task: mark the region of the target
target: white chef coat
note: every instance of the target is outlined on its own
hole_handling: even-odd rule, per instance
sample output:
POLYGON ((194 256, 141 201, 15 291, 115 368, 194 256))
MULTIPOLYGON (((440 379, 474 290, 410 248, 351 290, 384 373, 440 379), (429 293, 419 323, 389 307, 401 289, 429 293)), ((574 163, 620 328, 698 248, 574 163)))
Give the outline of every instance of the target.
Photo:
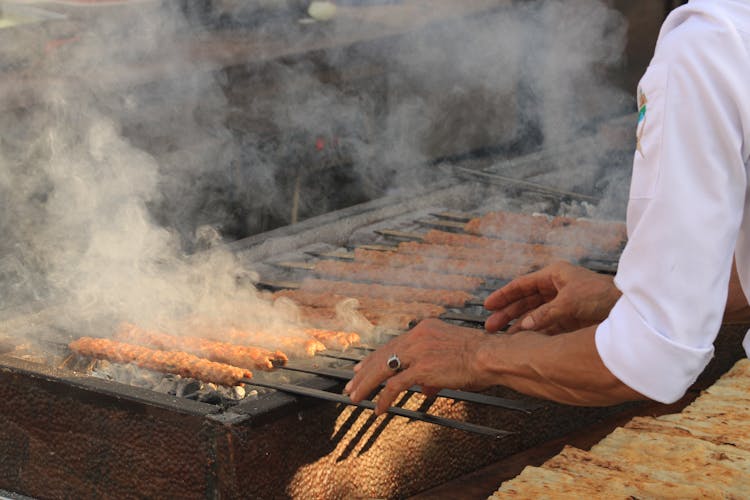
MULTIPOLYGON (((736 255, 739 278, 746 295, 750 289, 750 198, 748 191, 748 160, 750 152, 750 0, 694 0, 672 12, 661 29, 654 57, 639 85, 638 147, 635 153, 627 214, 628 242, 621 258, 615 284, 624 293, 596 333, 596 346, 605 365, 623 383, 653 400, 667 403, 679 400, 710 360, 726 302, 733 255, 736 255)), ((743 344, 747 353, 750 349, 750 333, 743 344)))

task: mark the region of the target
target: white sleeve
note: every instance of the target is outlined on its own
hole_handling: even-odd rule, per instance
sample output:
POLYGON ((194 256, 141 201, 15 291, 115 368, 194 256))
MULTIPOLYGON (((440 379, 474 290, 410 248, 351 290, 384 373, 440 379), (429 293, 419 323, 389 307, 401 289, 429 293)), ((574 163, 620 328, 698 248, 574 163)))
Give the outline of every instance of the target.
POLYGON ((732 64, 732 54, 722 54, 720 39, 713 34, 691 41, 689 35, 665 41, 642 80, 639 89, 641 110, 627 218, 629 240, 621 258, 615 282, 623 295, 596 333, 596 345, 604 364, 623 383, 653 400, 667 403, 679 400, 713 356, 713 342, 720 327, 726 300, 733 253, 743 212, 746 186, 746 176, 742 150, 743 144, 742 123, 735 100, 736 82, 732 80, 737 68, 721 66, 732 64))

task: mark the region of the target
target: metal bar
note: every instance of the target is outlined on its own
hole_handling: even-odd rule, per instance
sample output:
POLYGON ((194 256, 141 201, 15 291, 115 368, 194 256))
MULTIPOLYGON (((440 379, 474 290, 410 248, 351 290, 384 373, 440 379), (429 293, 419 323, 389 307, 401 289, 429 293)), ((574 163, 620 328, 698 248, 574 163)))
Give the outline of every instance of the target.
POLYGON ((359 245, 355 248, 359 248, 367 250, 380 251, 387 251, 391 252, 399 250, 397 246, 381 245, 376 245, 362 244, 364 245, 359 245))
POLYGON ((453 221, 435 219, 437 220, 420 219, 415 221, 417 224, 431 228, 445 230, 453 232, 457 231, 464 232, 465 223, 453 221))
POLYGON ((299 282, 283 281, 263 281, 263 280, 256 283, 259 288, 270 290, 298 289, 299 289, 301 285, 299 282))
MULTIPOLYGON (((529 414, 534 410, 542 406, 537 403, 525 402, 496 397, 477 393, 456 390, 444 389, 437 393, 438 397, 447 398, 455 400, 492 406, 510 410, 519 411, 529 414)), ((342 380, 351 380, 355 373, 351 370, 319 367, 320 368, 311 368, 299 366, 292 364, 287 365, 279 368, 286 370, 317 375, 342 380)), ((422 388, 418 386, 414 386, 406 390, 411 392, 422 393, 422 388)))
MULTIPOLYGON (((302 283, 289 281, 276 281, 260 280, 256 284, 259 288, 270 290, 300 289, 302 283)), ((473 306, 484 306, 484 301, 480 297, 466 302, 464 307, 473 306)), ((487 289, 481 288, 478 290, 485 290, 487 289)))
POLYGON ((361 356, 358 357, 350 354, 342 353, 338 353, 326 351, 321 352, 317 352, 315 356, 320 356, 335 359, 356 362, 362 361, 365 358, 361 356))
POLYGON ((493 181, 498 181, 504 183, 508 183, 533 189, 545 193, 554 195, 559 197, 562 196, 574 199, 598 203, 602 200, 597 197, 586 195, 579 193, 552 188, 541 184, 529 181, 517 179, 497 174, 488 173, 454 165, 453 169, 461 173, 493 181))
POLYGON ((377 350, 376 348, 369 346, 361 345, 357 345, 359 346, 352 346, 349 348, 354 349, 361 350, 369 352, 373 352, 377 350))
POLYGON ((306 262, 298 262, 285 261, 281 262, 274 262, 270 264, 276 267, 287 269, 298 269, 302 270, 311 271, 315 269, 315 264, 306 262))
POLYGON ((431 213, 430 215, 441 219, 450 220, 458 222, 468 222, 476 216, 470 214, 454 212, 442 212, 438 213, 431 213))
MULTIPOLYGON (((581 264, 582 266, 599 272, 612 274, 616 273, 616 263, 604 257, 593 256, 593 257, 581 260, 590 263, 589 265, 581 264)), ((419 241, 423 240, 423 235, 418 233, 390 230, 376 230, 375 232, 385 237, 403 240, 419 241)), ((429 224, 435 227, 440 227, 444 229, 456 229, 452 225, 448 226, 443 226, 444 222, 415 221, 421 224, 429 224)), ((500 238, 496 238, 485 236, 479 236, 488 239, 494 239, 500 241, 504 241, 500 238)), ((485 289, 490 290, 483 285, 478 289, 485 289)))
MULTIPOLYGON (((295 262, 285 261, 283 262, 279 262, 271 263, 272 265, 280 268, 315 272, 315 263, 301 262, 295 262)), ((484 279, 481 285, 475 289, 480 290, 494 291, 493 287, 488 287, 488 285, 484 279)), ((373 283, 385 285, 405 286, 403 285, 396 285, 391 282, 383 282, 377 281, 373 283)), ((374 282, 369 280, 357 280, 357 282, 364 283, 369 283, 374 282)), ((266 286, 269 282, 265 282, 266 286)))
MULTIPOLYGON (((332 260, 340 260, 348 262, 351 262, 356 260, 353 252, 340 251, 322 252, 317 252, 311 251, 309 252, 305 252, 306 254, 319 259, 332 260)), ((282 267, 298 269, 308 269, 302 262, 299 266, 297 263, 281 263, 282 267)), ((487 280, 500 280, 500 278, 484 275, 480 273, 475 273, 473 274, 466 274, 466 276, 480 277, 487 280)), ((445 259, 441 257, 430 257, 431 259, 438 260, 451 260, 449 259, 445 259)), ((412 255, 416 258, 419 255, 412 255)), ((414 266, 419 266, 415 262, 414 266)), ((458 275, 463 273, 457 272, 458 275)))
POLYGON ((484 325, 487 318, 488 317, 477 315, 449 311, 439 316, 440 319, 447 320, 461 321, 471 323, 475 323, 484 325))
POLYGON ((390 230, 385 230, 374 230, 375 233, 389 238, 393 238, 407 240, 423 241, 423 235, 418 233, 390 230))
MULTIPOLYGON (((500 438, 516 433, 454 420, 429 414, 396 407, 389 407, 386 412, 413 420, 421 421, 459 430, 496 438, 500 438)), ((373 401, 365 400, 355 404, 349 397, 336 393, 289 384, 265 382, 249 379, 243 379, 242 382, 248 385, 273 389, 283 392, 333 402, 374 410, 377 406, 373 401)))
POLYGON ((329 259, 334 259, 341 260, 350 261, 354 260, 354 255, 352 252, 337 250, 339 251, 319 252, 305 252, 306 254, 316 258, 329 259))

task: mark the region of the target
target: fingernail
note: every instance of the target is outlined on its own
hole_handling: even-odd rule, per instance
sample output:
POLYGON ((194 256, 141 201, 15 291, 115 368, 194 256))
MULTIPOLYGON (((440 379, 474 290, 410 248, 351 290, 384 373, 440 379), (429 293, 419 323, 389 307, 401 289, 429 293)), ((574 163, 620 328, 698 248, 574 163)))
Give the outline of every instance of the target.
POLYGON ((357 372, 361 367, 362 362, 358 362, 353 368, 353 371, 357 372))
POLYGON ((533 328, 535 324, 534 320, 531 316, 527 316, 522 320, 521 324, 522 328, 527 329, 531 329, 533 328))
POLYGON ((352 387, 352 383, 353 382, 349 381, 344 388, 344 393, 347 394, 349 393, 352 387))

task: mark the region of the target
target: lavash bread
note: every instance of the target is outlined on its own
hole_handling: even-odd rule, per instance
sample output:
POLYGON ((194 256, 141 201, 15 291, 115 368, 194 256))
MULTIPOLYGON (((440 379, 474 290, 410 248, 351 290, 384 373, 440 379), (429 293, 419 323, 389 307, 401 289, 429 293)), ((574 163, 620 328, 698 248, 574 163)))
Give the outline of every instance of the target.
POLYGON ((568 498, 720 498, 746 498, 750 489, 750 361, 744 358, 681 413, 656 417, 636 417, 624 427, 617 429, 588 452, 569 447, 539 467, 527 467, 515 478, 504 483, 490 498, 494 499, 515 498, 553 499, 568 498))

